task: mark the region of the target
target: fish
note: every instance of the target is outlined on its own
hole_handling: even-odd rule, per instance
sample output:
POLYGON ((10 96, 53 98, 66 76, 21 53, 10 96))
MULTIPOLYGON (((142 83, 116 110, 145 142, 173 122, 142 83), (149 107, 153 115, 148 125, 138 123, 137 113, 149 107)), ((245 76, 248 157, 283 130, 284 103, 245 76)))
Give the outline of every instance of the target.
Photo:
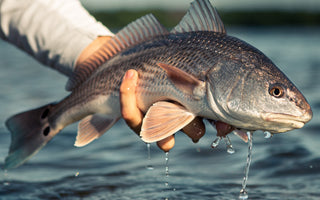
POLYGON ((56 103, 51 103, 35 109, 20 113, 11 117, 6 121, 6 125, 11 133, 11 143, 4 167, 6 169, 18 167, 32 157, 66 126, 79 121, 75 146, 80 147, 85 146, 101 136, 115 124, 121 117, 119 98, 119 89, 125 72, 130 69, 134 69, 140 74, 136 89, 137 106, 145 115, 143 119, 140 135, 141 140, 147 143, 157 142, 174 134, 197 117, 217 122, 221 122, 219 126, 227 125, 237 129, 251 131, 260 130, 272 133, 280 133, 303 127, 312 117, 312 111, 310 105, 299 90, 269 58, 256 48, 242 40, 227 34, 225 27, 217 11, 211 4, 209 0, 195 0, 177 26, 169 31, 151 14, 142 17, 124 27, 85 63, 77 67, 67 82, 66 89, 71 92, 67 97, 56 103))

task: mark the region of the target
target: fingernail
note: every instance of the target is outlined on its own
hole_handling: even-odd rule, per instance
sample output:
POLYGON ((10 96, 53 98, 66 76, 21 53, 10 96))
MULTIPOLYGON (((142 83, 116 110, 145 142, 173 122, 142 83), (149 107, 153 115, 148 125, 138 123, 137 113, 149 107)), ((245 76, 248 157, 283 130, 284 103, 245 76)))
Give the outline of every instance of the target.
POLYGON ((134 74, 133 70, 128 70, 125 75, 125 79, 129 79, 133 78, 134 74))

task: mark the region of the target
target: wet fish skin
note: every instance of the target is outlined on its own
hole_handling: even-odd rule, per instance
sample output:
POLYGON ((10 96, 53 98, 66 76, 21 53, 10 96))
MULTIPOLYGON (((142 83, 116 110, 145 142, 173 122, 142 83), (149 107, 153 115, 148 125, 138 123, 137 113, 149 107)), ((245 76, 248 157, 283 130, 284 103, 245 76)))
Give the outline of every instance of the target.
MULTIPOLYGON (((156 101, 163 100, 158 96, 164 97, 168 93, 172 94, 171 99, 178 102, 202 117, 212 118, 212 113, 200 113, 206 110, 211 110, 206 100, 196 107, 201 109, 192 108, 194 104, 192 95, 182 94, 179 90, 173 91, 171 87, 172 85, 163 72, 157 65, 157 63, 170 63, 174 66, 184 71, 201 80, 208 80, 221 109, 215 113, 221 112, 222 116, 216 117, 220 120, 244 129, 255 130, 260 129, 269 130, 272 132, 282 132, 288 130, 272 130, 272 128, 277 128, 276 124, 268 124, 266 127, 266 121, 259 116, 264 112, 281 113, 302 117, 301 121, 308 121, 312 115, 310 106, 303 96, 293 84, 265 55, 255 48, 240 40, 230 36, 209 32, 198 32, 194 33, 189 33, 170 35, 164 38, 157 38, 128 50, 117 56, 110 62, 100 68, 112 68, 112 71, 120 70, 118 76, 122 77, 125 71, 132 68, 139 71, 140 81, 138 85, 138 91, 139 106, 141 110, 145 111, 156 101), (272 97, 269 93, 269 88, 277 83, 282 87, 286 88, 286 100, 272 97), (136 61, 132 61, 131 57, 135 57, 136 61), (150 99, 149 96, 158 98, 150 99), (255 119, 260 117, 260 122, 255 119), (250 124, 244 124, 248 120, 250 124), (245 121, 238 121, 243 118, 245 121), (213 76, 208 76, 209 72, 213 76), (163 94, 158 92, 163 90, 163 94), (256 123, 251 123, 253 119, 256 123), (122 66, 120 69, 116 66, 122 66), (238 119, 233 119, 237 116, 238 119), (140 64, 143 63, 145 67, 140 64), (188 100, 190 105, 187 104, 188 100)), ((118 79, 107 91, 117 91, 121 81, 122 80, 118 79)), ((106 69, 105 77, 110 73, 106 69)))
POLYGON ((225 64, 217 69, 214 69, 212 74, 209 79, 213 88, 213 93, 216 97, 218 110, 222 112, 225 117, 220 120, 236 127, 248 130, 267 130, 273 133, 285 132, 297 128, 301 128, 301 122, 305 123, 312 118, 312 112, 310 106, 304 97, 289 79, 265 56, 257 50, 253 51, 243 50, 239 56, 241 58, 241 62, 225 64), (274 121, 270 118, 266 120, 267 113, 278 113, 287 118, 294 115, 294 120, 286 122, 274 121), (270 90, 274 87, 280 87, 283 91, 283 96, 279 98, 270 95, 270 90), (226 83, 224 84, 213 84, 222 80, 226 83))
POLYGON ((99 58, 104 57, 106 61, 98 60, 96 64, 80 66, 70 80, 67 86, 73 92, 57 104, 51 104, 40 108, 15 115, 7 120, 6 125, 12 133, 12 141, 8 157, 5 162, 5 168, 11 168, 19 166, 37 152, 53 137, 66 126, 80 120, 75 146, 84 146, 99 137, 113 125, 120 118, 119 89, 124 73, 129 69, 136 69, 140 75, 136 91, 138 106, 146 115, 143 121, 141 136, 143 141, 148 142, 158 141, 171 135, 185 126, 197 116, 223 122, 239 129, 268 131, 272 133, 282 132, 301 127, 312 118, 312 112, 310 106, 304 97, 285 75, 262 53, 254 47, 239 39, 226 35, 224 27, 219 17, 208 1, 204 0, 196 0, 192 5, 188 13, 176 28, 169 33, 151 16, 141 18, 118 33, 99 54, 99 58), (199 14, 198 10, 207 11, 199 14), (199 28, 198 24, 204 25, 199 28))
MULTIPOLYGON (((271 119, 267 120, 263 113, 284 113, 285 115, 306 116, 306 120, 302 119, 299 121, 307 121, 310 117, 311 108, 303 96, 284 74, 262 53, 257 49, 238 39, 230 36, 205 31, 200 32, 177 34, 171 34, 153 39, 128 49, 117 55, 99 68, 87 81, 74 91, 71 98, 76 99, 77 104, 85 105, 90 98, 97 100, 103 96, 110 101, 98 107, 93 113, 100 111, 105 106, 113 105, 114 111, 106 107, 104 113, 116 118, 120 117, 120 112, 114 112, 120 109, 118 101, 121 78, 128 69, 136 69, 139 73, 139 81, 137 89, 138 106, 145 113, 154 102, 165 100, 175 101, 182 105, 197 116, 222 121, 238 128, 249 130, 265 130, 273 133, 287 131, 298 127, 290 126, 286 123, 278 124, 271 119), (187 94, 178 89, 166 75, 165 71, 159 67, 157 63, 167 63, 184 71, 200 80, 208 81, 218 106, 211 106, 205 97, 196 101, 193 94, 187 94), (269 94, 270 87, 276 83, 286 89, 286 101, 283 97, 279 100, 269 94)), ((67 110, 73 107, 69 105, 60 110, 67 110)))

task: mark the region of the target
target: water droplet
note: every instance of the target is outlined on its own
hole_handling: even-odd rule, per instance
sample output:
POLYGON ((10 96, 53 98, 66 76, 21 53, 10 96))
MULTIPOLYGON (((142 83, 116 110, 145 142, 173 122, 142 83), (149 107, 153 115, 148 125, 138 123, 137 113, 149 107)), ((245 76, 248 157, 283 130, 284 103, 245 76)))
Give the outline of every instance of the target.
POLYGON ((147 143, 147 155, 148 163, 146 167, 147 170, 153 170, 154 168, 151 164, 151 148, 150 143, 147 143))
POLYGON ((224 139, 227 147, 227 151, 230 155, 231 154, 235 153, 235 149, 234 151, 230 138, 227 136, 224 137, 224 139))
POLYGON ((252 160, 252 156, 253 140, 253 136, 252 132, 248 131, 247 133, 248 137, 248 153, 247 157, 246 166, 244 172, 245 170, 245 173, 242 184, 242 189, 240 191, 239 198, 240 200, 244 200, 248 199, 248 194, 246 190, 246 187, 248 179, 250 165, 252 160))
POLYGON ((169 177, 169 165, 168 167, 169 161, 169 152, 166 152, 165 155, 165 162, 166 160, 165 167, 165 173, 166 177, 169 177))
POLYGON ((265 131, 264 134, 264 138, 268 139, 272 137, 274 135, 268 131, 265 131))
POLYGON ((165 155, 165 179, 166 177, 165 186, 168 187, 169 185, 169 181, 168 183, 169 175, 169 152, 166 152, 165 155))
POLYGON ((8 177, 8 171, 6 170, 5 169, 3 174, 4 176, 4 180, 3 184, 4 186, 8 186, 11 184, 9 183, 11 182, 7 181, 8 177))
POLYGON ((211 146, 212 148, 216 148, 219 144, 221 140, 221 137, 217 137, 212 143, 211 146))
POLYGON ((247 194, 246 190, 241 190, 239 196, 239 200, 247 200, 248 198, 248 192, 247 194))
POLYGON ((229 145, 227 148, 227 152, 230 154, 234 154, 235 152, 235 150, 231 147, 233 146, 230 147, 229 145))
POLYGON ((165 178, 164 176, 165 180, 165 184, 164 182, 165 189, 163 191, 165 195, 166 195, 164 199, 167 200, 169 200, 169 196, 172 196, 169 194, 176 191, 176 188, 173 188, 169 183, 170 174, 169 173, 169 152, 165 152, 165 178))
POLYGON ((147 165, 146 168, 148 170, 153 170, 155 168, 151 165, 147 165))
POLYGON ((10 182, 4 182, 3 185, 5 186, 9 186, 10 184, 10 182))

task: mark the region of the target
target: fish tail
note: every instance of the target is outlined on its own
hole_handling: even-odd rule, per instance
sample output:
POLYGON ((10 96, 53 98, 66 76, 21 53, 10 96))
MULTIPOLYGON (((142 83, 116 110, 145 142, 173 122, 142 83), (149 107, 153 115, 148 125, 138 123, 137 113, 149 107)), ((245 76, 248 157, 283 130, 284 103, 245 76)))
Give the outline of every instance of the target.
POLYGON ((21 165, 40 150, 41 148, 45 146, 47 142, 51 140, 59 131, 52 126, 49 121, 49 116, 52 108, 55 104, 49 104, 36 109, 30 110, 13 116, 6 121, 6 127, 10 130, 11 134, 11 143, 8 156, 6 157, 4 167, 6 169, 15 168, 21 165))

